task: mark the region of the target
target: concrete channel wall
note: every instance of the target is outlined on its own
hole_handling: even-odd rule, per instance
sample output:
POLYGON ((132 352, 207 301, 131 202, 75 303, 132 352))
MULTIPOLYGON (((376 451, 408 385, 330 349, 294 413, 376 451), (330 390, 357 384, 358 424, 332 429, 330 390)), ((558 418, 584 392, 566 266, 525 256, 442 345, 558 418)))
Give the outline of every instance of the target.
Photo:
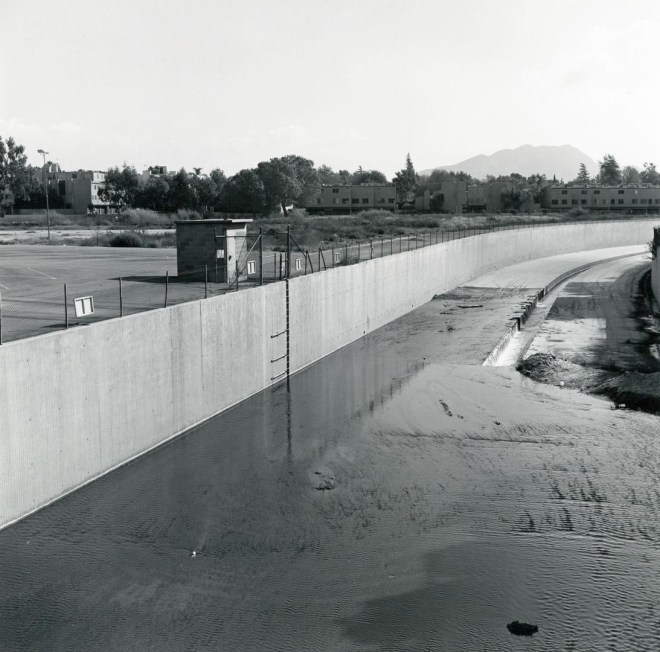
MULTIPOLYGON (((660 305, 660 252, 658 252, 655 259, 652 264, 652 269, 651 280, 653 293, 657 304, 660 305)), ((656 246, 656 252, 660 247, 660 227, 655 227, 653 236, 656 246)))
MULTIPOLYGON (((271 385, 286 369, 286 282, 274 284, 1 345, 0 357, 0 528, 9 524, 271 385)), ((466 238, 293 279, 288 283, 290 315, 289 335, 291 372, 297 371, 430 300, 433 296, 501 266, 555 254, 649 242, 653 222, 639 220, 510 230, 466 238)))

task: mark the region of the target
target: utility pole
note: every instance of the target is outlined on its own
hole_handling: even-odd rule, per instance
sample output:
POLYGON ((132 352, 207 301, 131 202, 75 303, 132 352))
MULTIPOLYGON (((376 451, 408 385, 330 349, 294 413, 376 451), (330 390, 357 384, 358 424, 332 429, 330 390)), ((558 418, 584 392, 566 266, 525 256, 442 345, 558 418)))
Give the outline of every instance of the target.
POLYGON ((43 173, 45 192, 46 203, 47 217, 47 223, 48 239, 50 240, 51 236, 50 231, 50 219, 49 208, 48 185, 48 173, 46 170, 46 156, 49 152, 46 152, 42 149, 38 149, 37 152, 43 155, 44 165, 44 175, 43 173))

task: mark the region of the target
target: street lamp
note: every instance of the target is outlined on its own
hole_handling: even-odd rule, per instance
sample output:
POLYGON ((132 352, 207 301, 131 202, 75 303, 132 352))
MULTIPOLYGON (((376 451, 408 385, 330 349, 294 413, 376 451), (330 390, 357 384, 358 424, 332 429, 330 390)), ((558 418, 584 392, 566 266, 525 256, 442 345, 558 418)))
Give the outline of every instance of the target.
POLYGON ((47 228, 48 234, 47 236, 50 241, 50 218, 49 209, 48 186, 48 174, 46 170, 46 155, 49 153, 42 149, 38 149, 37 152, 43 155, 44 163, 44 181, 46 202, 47 216, 47 228))

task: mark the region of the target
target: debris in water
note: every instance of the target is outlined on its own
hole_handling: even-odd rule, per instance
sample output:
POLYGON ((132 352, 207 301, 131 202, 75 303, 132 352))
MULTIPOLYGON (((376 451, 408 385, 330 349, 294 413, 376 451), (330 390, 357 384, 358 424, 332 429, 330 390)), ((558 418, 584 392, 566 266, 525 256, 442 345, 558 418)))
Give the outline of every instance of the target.
POLYGON ((312 480, 316 489, 320 491, 333 490, 336 485, 336 480, 334 474, 328 469, 321 469, 317 470, 314 470, 312 480))
POLYGON ((507 629, 513 634, 520 636, 531 636, 538 632, 538 626, 525 623, 521 623, 518 621, 514 621, 507 624, 507 629))
POLYGON ((190 555, 192 558, 196 557, 197 553, 195 550, 193 550, 190 555))

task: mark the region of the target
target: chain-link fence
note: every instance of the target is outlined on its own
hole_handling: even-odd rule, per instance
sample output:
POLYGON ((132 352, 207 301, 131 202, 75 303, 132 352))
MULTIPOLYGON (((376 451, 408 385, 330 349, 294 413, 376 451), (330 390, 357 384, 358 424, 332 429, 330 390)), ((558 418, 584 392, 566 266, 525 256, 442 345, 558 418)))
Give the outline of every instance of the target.
MULTIPOLYGON (((57 291, 40 290, 28 296, 0 296, 0 344, 49 332, 205 298, 258 285, 405 252, 456 239, 476 236, 494 231, 544 227, 551 224, 538 223, 461 229, 450 231, 440 229, 409 235, 386 237, 310 250, 300 246, 293 233, 286 231, 286 238, 256 235, 243 238, 234 262, 217 261, 215 265, 200 267, 182 274, 136 275, 62 285, 57 291)), ((583 223, 585 219, 561 224, 583 223)), ((637 216, 631 219, 645 219, 637 216)))

